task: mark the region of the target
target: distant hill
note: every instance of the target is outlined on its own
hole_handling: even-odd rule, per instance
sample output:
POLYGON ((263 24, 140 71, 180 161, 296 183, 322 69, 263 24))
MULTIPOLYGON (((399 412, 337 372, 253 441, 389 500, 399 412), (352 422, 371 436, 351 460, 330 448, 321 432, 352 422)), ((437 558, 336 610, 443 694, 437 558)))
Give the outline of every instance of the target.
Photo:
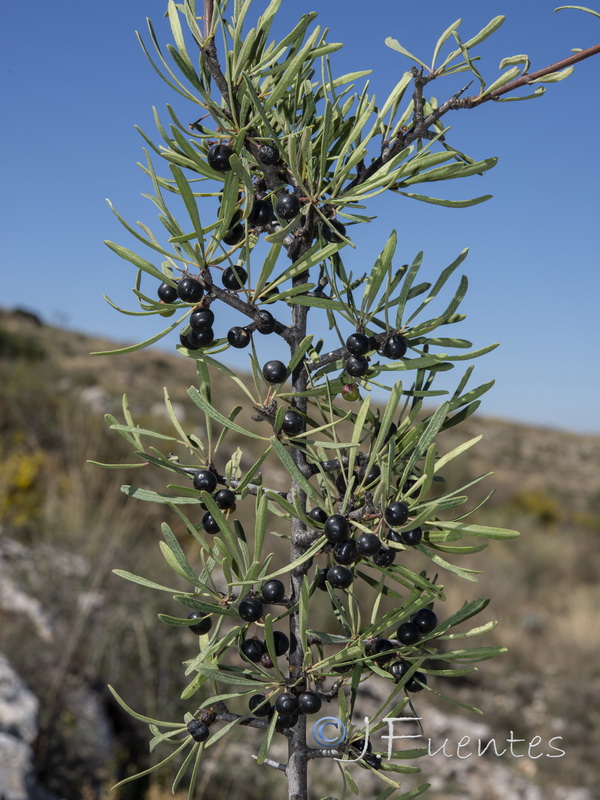
MULTIPOLYGON (((551 514, 583 514, 600 511, 600 435, 590 435, 533 426, 476 414, 457 427, 446 432, 439 441, 448 449, 465 440, 481 434, 483 438, 462 460, 456 481, 491 471, 495 474, 473 493, 475 500, 492 488, 496 491, 495 503, 524 503, 524 510, 551 514)), ((171 400, 179 405, 181 415, 196 412, 185 392, 196 380, 194 362, 173 352, 150 349, 118 356, 92 357, 89 352, 115 349, 123 345, 106 338, 94 337, 45 324, 39 317, 26 311, 0 309, 0 355, 38 360, 52 365, 54 374, 61 376, 63 392, 69 386, 100 411, 119 412, 123 392, 129 395, 133 409, 137 415, 161 414, 163 407, 163 385, 168 387, 171 400)), ((215 379, 216 396, 227 397, 229 405, 248 405, 239 388, 217 375, 215 379)), ((241 413, 249 419, 253 412, 249 408, 247 414, 241 413)))

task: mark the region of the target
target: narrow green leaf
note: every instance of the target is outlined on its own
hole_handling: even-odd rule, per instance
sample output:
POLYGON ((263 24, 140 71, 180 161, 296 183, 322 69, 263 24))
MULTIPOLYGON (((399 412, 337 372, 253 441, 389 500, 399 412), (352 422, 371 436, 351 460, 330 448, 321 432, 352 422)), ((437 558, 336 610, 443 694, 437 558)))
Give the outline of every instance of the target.
POLYGON ((460 522, 444 521, 436 521, 435 525, 445 530, 457 531, 461 534, 492 539, 509 539, 519 537, 520 533, 514 530, 497 527, 473 524, 464 524, 460 522))
POLYGON ((385 43, 389 48, 397 51, 409 58, 410 60, 415 62, 419 64, 428 70, 428 66, 422 61, 413 55, 400 44, 397 40, 392 37, 388 37, 385 39, 385 43))
POLYGON ((257 764, 263 764, 265 759, 267 756, 269 747, 273 738, 275 732, 278 719, 278 715, 274 714, 270 721, 269 726, 261 743, 257 757, 257 764))
POLYGON ((180 590, 165 586, 137 575, 118 569, 114 569, 112 573, 132 582, 148 588, 166 592, 172 594, 176 594, 180 592, 180 590))
POLYGON ((278 456, 287 472, 291 475, 296 484, 301 487, 312 500, 318 505, 321 500, 316 490, 312 485, 302 474, 293 460, 288 450, 277 437, 273 436, 270 440, 271 445, 278 456))
POLYGON ((452 34, 453 31, 458 29, 463 19, 459 18, 449 26, 439 38, 434 49, 432 60, 431 70, 433 71, 435 68, 435 64, 441 48, 452 34))
POLYGON ((141 722, 152 724, 160 727, 174 729, 183 727, 181 721, 175 722, 160 721, 140 714, 136 712, 130 707, 125 702, 110 684, 107 687, 119 705, 131 716, 141 722))
POLYGON ((486 195, 466 200, 451 200, 435 198, 414 193, 397 190, 393 190, 403 196, 423 202, 453 208, 464 208, 479 204, 492 198, 492 195, 486 195))
POLYGON ((205 414, 226 427, 246 437, 260 440, 267 441, 266 437, 263 437, 249 431, 230 420, 214 407, 193 385, 188 391, 188 394, 192 400, 205 414))

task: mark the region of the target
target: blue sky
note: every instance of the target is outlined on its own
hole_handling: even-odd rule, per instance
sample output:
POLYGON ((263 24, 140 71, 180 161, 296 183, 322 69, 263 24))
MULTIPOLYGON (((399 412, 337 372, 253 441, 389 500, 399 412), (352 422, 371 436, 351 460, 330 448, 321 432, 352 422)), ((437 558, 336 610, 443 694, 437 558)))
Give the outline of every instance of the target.
MULTIPOLYGON (((597 142, 600 114, 597 102, 600 56, 578 64, 571 79, 549 87, 545 97, 525 103, 490 104, 446 116, 453 143, 474 157, 499 156, 496 169, 454 185, 432 184, 433 195, 457 197, 493 194, 493 200, 466 210, 443 209, 394 196, 369 207, 379 218, 354 236, 356 267, 370 264, 394 226, 399 232, 399 260, 408 261, 423 248, 426 268, 432 276, 468 245, 471 252, 463 267, 472 285, 464 305, 468 318, 455 333, 480 345, 499 340, 503 346, 477 363, 477 380, 497 379, 481 410, 488 415, 579 431, 598 432, 598 301, 600 297, 597 236, 600 171, 597 142)), ((3 126, 1 133, 3 201, 1 248, 3 271, 0 305, 31 308, 48 321, 126 341, 142 340, 156 331, 156 320, 122 316, 106 305, 102 294, 133 308, 133 272, 103 245, 104 238, 135 247, 106 206, 107 197, 129 221, 141 220, 158 230, 154 207, 140 195, 150 188, 136 162, 143 157, 135 123, 153 136, 152 105, 162 113, 170 101, 182 119, 193 119, 196 110, 164 85, 143 56, 133 31, 145 31, 145 16, 152 17, 163 42, 168 41, 163 0, 104 0, 98 3, 13 4, 5 9, 1 56, 3 126)), ((291 26, 301 12, 318 10, 320 24, 330 28, 329 40, 344 42, 344 49, 332 57, 335 73, 372 68, 371 87, 379 97, 385 95, 411 63, 382 44, 391 35, 427 62, 440 33, 459 16, 464 40, 500 13, 508 17, 502 29, 480 49, 484 74, 496 77, 499 58, 527 52, 535 70, 569 55, 572 47, 586 48, 600 40, 600 20, 575 10, 553 13, 554 3, 543 0, 449 0, 409 6, 387 0, 329 0, 318 4, 284 0, 278 31, 291 26)), ((452 91, 439 81, 430 91, 442 100, 452 91)), ((259 12, 267 3, 255 0, 259 12)))

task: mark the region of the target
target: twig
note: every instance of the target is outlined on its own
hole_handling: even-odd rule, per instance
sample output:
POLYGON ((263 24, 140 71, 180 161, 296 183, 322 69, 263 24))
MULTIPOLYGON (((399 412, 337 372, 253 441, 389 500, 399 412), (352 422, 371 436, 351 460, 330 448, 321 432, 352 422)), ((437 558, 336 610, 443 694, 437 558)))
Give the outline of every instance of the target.
POLYGON ((537 71, 532 73, 525 73, 501 87, 489 93, 482 96, 476 96, 464 98, 455 108, 472 108, 490 100, 494 100, 503 95, 516 89, 529 84, 542 77, 573 65, 596 54, 600 54, 600 43, 572 55, 562 60, 537 71))
MULTIPOLYGON (((202 285, 208 295, 218 299, 233 308, 247 316, 255 320, 259 312, 257 307, 243 300, 238 294, 225 290, 211 282, 201 278, 199 281, 202 285)), ((289 344, 291 340, 291 333, 289 327, 275 319, 275 332, 283 338, 289 344)))
MULTIPOLYGON (((266 765, 270 766, 278 770, 285 772, 287 771, 287 766, 285 765, 267 758, 265 758, 262 763, 266 765)), ((252 754, 251 757, 256 760, 258 759, 258 755, 252 754)))
POLYGON ((336 749, 330 748, 325 749, 308 748, 306 755, 308 759, 329 758, 342 758, 344 754, 342 751, 336 749))

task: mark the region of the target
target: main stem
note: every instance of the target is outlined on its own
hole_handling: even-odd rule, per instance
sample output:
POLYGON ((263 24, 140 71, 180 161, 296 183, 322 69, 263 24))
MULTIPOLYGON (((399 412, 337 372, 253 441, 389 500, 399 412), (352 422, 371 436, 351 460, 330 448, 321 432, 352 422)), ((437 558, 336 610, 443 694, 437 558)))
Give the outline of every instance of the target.
MULTIPOLYGON (((289 800, 308 800, 308 780, 307 776, 308 754, 306 740, 305 718, 301 714, 296 724, 290 729, 288 739, 288 759, 287 772, 289 800)), ((298 610, 290 614, 290 653, 289 657, 290 677, 293 683, 303 674, 304 652, 300 635, 298 610)), ((292 356, 306 335, 308 307, 293 304, 290 347, 292 356)), ((293 403, 302 414, 307 411, 307 399, 297 395, 307 389, 307 374, 302 361, 292 375, 292 385, 295 396, 293 403)), ((291 518, 291 543, 290 560, 294 561, 302 556, 306 547, 302 542, 307 529, 299 519, 291 518)), ((294 604, 299 600, 304 577, 308 568, 307 564, 294 570, 291 575, 291 600, 294 604)), ((308 476, 309 469, 304 452, 295 446, 292 450, 292 456, 301 473, 308 476)), ((290 503, 296 497, 302 508, 306 509, 306 495, 296 481, 292 480, 290 490, 290 503)), ((306 689, 303 679, 294 690, 299 693, 306 689)), ((305 275, 297 277, 294 282, 302 284, 305 280, 305 275)))

